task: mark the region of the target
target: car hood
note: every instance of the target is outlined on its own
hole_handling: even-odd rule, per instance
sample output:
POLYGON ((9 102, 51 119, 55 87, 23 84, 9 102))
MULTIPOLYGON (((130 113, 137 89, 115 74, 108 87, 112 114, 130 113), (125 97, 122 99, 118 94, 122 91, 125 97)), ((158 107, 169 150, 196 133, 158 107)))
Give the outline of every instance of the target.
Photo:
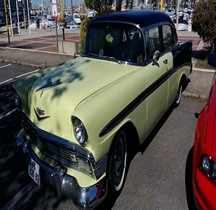
POLYGON ((100 60, 84 58, 81 57, 67 62, 63 65, 54 68, 45 75, 35 81, 28 94, 28 110, 27 116, 37 126, 42 129, 68 139, 72 133, 71 118, 73 112, 79 104, 89 97, 94 97, 94 93, 100 90, 123 77, 132 72, 132 68, 122 64, 100 60))

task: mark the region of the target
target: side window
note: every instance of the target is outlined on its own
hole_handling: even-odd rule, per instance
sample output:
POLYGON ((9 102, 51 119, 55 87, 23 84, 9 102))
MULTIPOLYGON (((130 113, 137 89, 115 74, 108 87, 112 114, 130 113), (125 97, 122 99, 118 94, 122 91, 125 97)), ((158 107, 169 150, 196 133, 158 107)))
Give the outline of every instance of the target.
POLYGON ((152 59, 155 52, 156 51, 160 51, 161 53, 161 42, 159 30, 159 27, 155 27, 153 28, 152 28, 145 32, 146 39, 146 43, 147 47, 146 45, 147 60, 148 60, 152 59))
POLYGON ((164 51, 166 51, 172 48, 175 43, 175 40, 174 35, 172 31, 172 29, 170 25, 163 25, 162 27, 163 39, 163 43, 164 51))

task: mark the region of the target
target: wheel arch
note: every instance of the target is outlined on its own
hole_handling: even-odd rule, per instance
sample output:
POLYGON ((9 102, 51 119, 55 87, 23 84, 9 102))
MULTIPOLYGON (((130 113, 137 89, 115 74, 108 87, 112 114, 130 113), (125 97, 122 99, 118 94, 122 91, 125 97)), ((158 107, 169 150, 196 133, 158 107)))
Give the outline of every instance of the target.
POLYGON ((182 82, 183 88, 183 92, 186 88, 188 83, 188 80, 185 74, 183 73, 180 78, 179 82, 179 86, 182 82))
POLYGON ((140 146, 139 136, 136 128, 134 124, 130 121, 128 122, 127 122, 119 128, 114 137, 112 141, 110 149, 111 149, 112 145, 115 140, 116 137, 121 130, 124 130, 126 133, 127 138, 128 142, 127 141, 128 147, 129 149, 133 148, 133 151, 129 151, 132 152, 137 152, 139 150, 140 146))
MULTIPOLYGON (((111 195, 111 197, 117 198, 118 196, 121 192, 123 188, 126 178, 130 163, 130 162, 136 153, 139 145, 137 130, 136 129, 132 122, 127 122, 127 123, 121 126, 115 134, 110 147, 109 152, 107 168, 106 168, 108 180, 108 191, 110 191, 111 195), (118 170, 113 170, 113 152, 116 145, 116 141, 121 133, 123 132, 126 137, 126 155, 124 172, 122 172, 121 176, 121 180, 119 183, 112 180, 116 180, 113 177, 113 171, 120 171, 118 170), (134 138, 134 141, 130 140, 134 138), (118 185, 114 184, 118 183, 118 185)), ((122 153, 117 153, 120 154, 122 153)))

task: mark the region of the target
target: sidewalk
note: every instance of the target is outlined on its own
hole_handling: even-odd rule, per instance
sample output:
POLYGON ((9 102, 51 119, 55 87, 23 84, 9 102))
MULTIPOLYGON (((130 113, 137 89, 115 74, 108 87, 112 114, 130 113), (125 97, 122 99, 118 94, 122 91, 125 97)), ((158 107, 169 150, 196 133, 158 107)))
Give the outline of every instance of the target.
MULTIPOLYGON (((186 96, 199 98, 205 100, 208 98, 210 89, 212 85, 213 79, 214 76, 216 71, 215 70, 205 69, 199 68, 199 60, 195 58, 192 58, 193 68, 192 74, 190 76, 190 82, 187 87, 183 94, 186 96)), ((184 40, 186 39, 190 40, 191 38, 193 41, 193 51, 199 52, 205 50, 205 49, 208 45, 201 40, 197 33, 185 31, 179 31, 179 39, 183 38, 184 40)))
MULTIPOLYGON (((10 42, 23 40, 30 39, 40 37, 52 35, 56 35, 56 30, 55 28, 53 29, 37 29, 33 30, 33 29, 29 31, 28 29, 20 29, 20 34, 14 34, 13 37, 10 37, 10 42)), ((7 33, 2 34, 4 35, 0 35, 0 43, 3 42, 8 42, 8 38, 7 33)), ((77 30, 69 30, 65 29, 65 33, 75 33, 79 31, 77 30)), ((62 32, 62 30, 58 30, 58 35, 61 36, 62 32)))
POLYGON ((30 66, 38 68, 43 68, 49 66, 56 66, 74 57, 72 55, 58 54, 60 53, 50 52, 42 52, 29 50, 23 49, 18 49, 10 48, 0 47, 0 62, 8 62, 15 63, 23 65, 30 66))
MULTIPOLYGON (((21 33, 17 34, 12 37, 10 37, 10 45, 8 45, 8 38, 6 32, 4 35, 0 35, 0 61, 16 63, 24 65, 34 66, 35 67, 42 68, 48 66, 54 66, 64 62, 72 58, 73 57, 72 55, 62 54, 57 52, 56 47, 56 30, 54 29, 47 29, 45 30, 41 29, 29 31, 24 29, 21 29, 21 33), (25 43, 26 41, 30 42, 37 38, 42 38, 44 37, 51 37, 52 42, 54 42, 55 48, 54 48, 49 51, 42 51, 38 48, 34 48, 34 50, 30 49, 25 49, 24 46, 19 47, 14 47, 14 43, 25 43)), ((65 30, 65 35, 73 33, 74 34, 80 32, 69 30, 65 30)), ((58 39, 62 41, 62 31, 58 29, 58 39)))
MULTIPOLYGON (((46 66, 54 66, 64 62, 74 57, 72 55, 60 54, 55 51, 49 52, 42 51, 35 49, 34 50, 28 49, 13 48, 7 47, 1 47, 1 43, 7 43, 7 36, 2 37, 0 34, 0 61, 10 62, 17 63, 24 65, 28 65, 42 68, 46 66)), ((190 77, 191 82, 189 83, 187 88, 184 93, 184 95, 189 96, 196 97, 204 99, 208 98, 209 93, 215 71, 206 69, 200 69, 195 67, 197 60, 193 58, 193 64, 194 68, 190 77)), ((20 35, 14 35, 14 37, 11 37, 11 43, 18 41, 23 42, 27 40, 31 40, 34 38, 52 36, 54 40, 55 34, 56 34, 55 29, 50 30, 35 30, 30 32, 22 30, 20 35)), ((205 46, 205 45, 196 33, 192 32, 184 31, 178 31, 179 40, 186 40, 188 39, 193 41, 193 51, 202 50, 205 46)), ((64 30, 66 34, 73 33, 80 33, 77 31, 64 30)), ((61 39, 61 32, 59 29, 58 34, 61 39)))

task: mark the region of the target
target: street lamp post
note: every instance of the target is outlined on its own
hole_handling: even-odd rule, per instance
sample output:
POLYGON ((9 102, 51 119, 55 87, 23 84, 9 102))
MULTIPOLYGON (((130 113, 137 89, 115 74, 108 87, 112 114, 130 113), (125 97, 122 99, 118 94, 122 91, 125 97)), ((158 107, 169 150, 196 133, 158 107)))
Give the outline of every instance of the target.
POLYGON ((73 0, 71 0, 71 7, 72 17, 72 21, 73 19, 73 0))
POLYGON ((59 51, 58 48, 58 26, 57 21, 58 17, 57 6, 57 1, 56 0, 52 0, 52 18, 56 19, 55 20, 56 35, 56 47, 57 53, 59 51))
POLYGON ((62 30, 63 41, 65 41, 65 36, 64 29, 65 25, 64 27, 65 23, 64 16, 63 4, 62 0, 60 0, 60 19, 62 30))
POLYGON ((28 22, 29 34, 31 34, 30 20, 30 15, 29 4, 29 0, 27 0, 27 11, 28 9, 27 13, 28 17, 28 22))
POLYGON ((160 4, 159 5, 160 11, 163 11, 163 0, 160 0, 160 4))
POLYGON ((23 14, 24 18, 23 16, 24 20, 24 24, 25 30, 26 32, 26 7, 25 0, 22 0, 23 10, 23 14))
POLYGON ((11 11, 11 7, 10 0, 8 0, 9 11, 10 19, 11 31, 11 35, 13 38, 13 24, 11 11))
POLYGON ((18 0, 16 0, 17 16, 17 22, 18 32, 20 35, 20 29, 19 16, 19 7, 18 0))
POLYGON ((8 13, 6 4, 6 0, 4 0, 4 8, 5 12, 6 24, 7 29, 8 41, 9 45, 10 43, 10 37, 9 33, 8 20, 8 13))
POLYGON ((177 5, 176 18, 176 28, 177 34, 178 36, 178 31, 179 17, 179 0, 177 0, 177 5))

